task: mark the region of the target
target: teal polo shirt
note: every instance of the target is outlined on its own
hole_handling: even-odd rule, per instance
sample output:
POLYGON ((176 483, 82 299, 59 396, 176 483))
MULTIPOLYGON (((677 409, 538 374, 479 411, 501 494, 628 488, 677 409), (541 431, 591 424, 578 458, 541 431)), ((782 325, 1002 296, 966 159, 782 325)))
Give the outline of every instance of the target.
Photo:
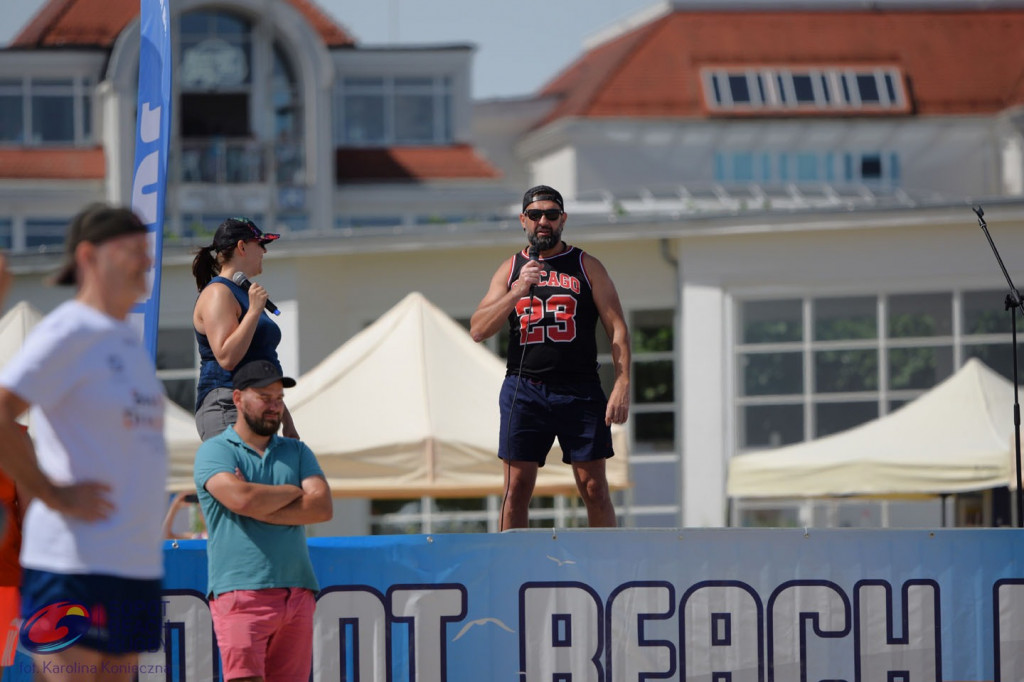
POLYGON ((322 476, 323 472, 311 450, 299 440, 273 435, 262 456, 246 444, 230 425, 224 432, 202 444, 197 452, 194 467, 194 479, 208 531, 208 592, 215 597, 227 591, 290 587, 307 588, 314 591, 319 589, 309 556, 304 527, 270 524, 234 513, 213 497, 205 488, 206 482, 217 473, 226 472, 233 475, 237 466, 247 482, 274 485, 288 484, 301 487, 302 481, 310 476, 322 476))

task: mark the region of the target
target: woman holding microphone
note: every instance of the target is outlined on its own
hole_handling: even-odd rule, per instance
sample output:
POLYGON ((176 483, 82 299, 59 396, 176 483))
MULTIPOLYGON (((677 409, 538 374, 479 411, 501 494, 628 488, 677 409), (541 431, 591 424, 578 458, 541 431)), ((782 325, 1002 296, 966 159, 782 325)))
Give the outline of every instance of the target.
MULTIPOLYGON (((264 233, 247 217, 225 219, 216 230, 212 244, 197 251, 193 263, 193 274, 200 292, 194 308, 193 320, 201 361, 195 410, 197 429, 203 442, 236 422, 237 413, 232 398, 232 376, 235 369, 253 360, 262 359, 273 363, 281 370, 276 350, 282 336, 279 327, 264 310, 268 297, 266 290, 253 281, 247 290, 244 285, 262 272, 262 264, 267 244, 279 238, 279 234, 264 233)), ((281 423, 284 437, 299 438, 286 406, 281 423)))

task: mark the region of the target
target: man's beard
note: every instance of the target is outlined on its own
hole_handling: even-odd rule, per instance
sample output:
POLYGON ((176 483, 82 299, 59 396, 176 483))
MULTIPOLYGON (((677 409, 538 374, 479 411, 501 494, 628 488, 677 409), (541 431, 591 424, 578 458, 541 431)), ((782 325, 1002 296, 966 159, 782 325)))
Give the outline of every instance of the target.
POLYGON ((528 233, 528 240, 530 244, 534 246, 540 251, 545 251, 553 249, 561 242, 562 227, 552 228, 550 236, 542 235, 538 235, 536 232, 532 233, 528 233))
POLYGON ((274 435, 278 430, 280 426, 280 418, 268 418, 255 417, 243 412, 243 416, 247 424, 252 431, 258 435, 265 437, 274 435))

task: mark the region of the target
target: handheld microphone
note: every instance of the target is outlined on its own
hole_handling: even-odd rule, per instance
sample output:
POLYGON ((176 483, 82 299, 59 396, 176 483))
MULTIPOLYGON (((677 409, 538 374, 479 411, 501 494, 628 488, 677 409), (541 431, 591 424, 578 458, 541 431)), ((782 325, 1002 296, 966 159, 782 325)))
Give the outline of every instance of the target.
MULTIPOLYGON (((252 283, 242 271, 236 271, 232 277, 233 282, 247 292, 251 287, 252 283)), ((275 315, 280 315, 280 312, 277 306, 268 298, 265 304, 265 309, 275 315)))
MULTIPOLYGON (((528 255, 529 261, 534 262, 539 262, 539 248, 535 244, 531 244, 528 249, 528 255)), ((530 295, 532 300, 536 284, 532 284, 530 290, 530 295)))

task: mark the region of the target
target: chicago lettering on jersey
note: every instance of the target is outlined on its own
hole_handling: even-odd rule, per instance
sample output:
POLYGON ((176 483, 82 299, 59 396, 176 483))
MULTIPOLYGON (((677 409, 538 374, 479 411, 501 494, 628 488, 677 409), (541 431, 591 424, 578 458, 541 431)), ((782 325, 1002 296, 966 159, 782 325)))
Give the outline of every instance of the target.
POLYGON ((546 287, 554 287, 568 289, 577 294, 580 293, 580 282, 578 278, 569 274, 550 271, 541 271, 540 279, 537 286, 546 287))

